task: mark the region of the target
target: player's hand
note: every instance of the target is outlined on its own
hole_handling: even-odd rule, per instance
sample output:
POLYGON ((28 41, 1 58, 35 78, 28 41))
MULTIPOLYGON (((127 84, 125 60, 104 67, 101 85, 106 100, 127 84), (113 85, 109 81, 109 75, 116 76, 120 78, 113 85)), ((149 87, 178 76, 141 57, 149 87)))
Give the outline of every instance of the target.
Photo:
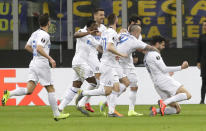
POLYGON ((120 56, 115 56, 115 58, 118 62, 120 58, 120 56))
POLYGON ((92 31, 88 31, 88 33, 92 35, 96 35, 99 31, 98 30, 94 30, 92 31))
POLYGON ((169 72, 169 75, 172 76, 174 75, 174 72, 169 72))
POLYGON ((49 61, 51 64, 53 69, 54 68, 56 67, 56 63, 54 59, 53 61, 52 57, 49 61))
POLYGON ((121 33, 126 33, 127 31, 127 29, 123 28, 118 32, 121 33))
POLYGON ((198 61, 197 66, 199 70, 201 67, 201 65, 198 61))
POLYGON ((189 65, 187 61, 184 61, 181 66, 181 69, 185 69, 189 67, 189 65))

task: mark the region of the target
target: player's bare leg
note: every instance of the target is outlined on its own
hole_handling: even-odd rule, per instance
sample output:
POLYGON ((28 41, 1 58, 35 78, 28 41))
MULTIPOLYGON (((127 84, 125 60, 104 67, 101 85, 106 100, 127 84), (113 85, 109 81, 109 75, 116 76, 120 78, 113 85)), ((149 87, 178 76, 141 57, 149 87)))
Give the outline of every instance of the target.
POLYGON ((34 81, 28 81, 27 84, 27 88, 18 88, 12 91, 5 90, 4 93, 3 97, 2 98, 2 105, 5 106, 9 98, 13 96, 17 96, 28 95, 32 94, 36 86, 36 85, 34 81))
POLYGON ((164 100, 165 101, 160 100, 159 104, 160 106, 160 110, 163 117, 165 111, 164 111, 166 107, 166 105, 168 105, 172 103, 181 101, 186 100, 192 99, 190 98, 192 97, 191 94, 182 86, 179 88, 178 89, 176 93, 177 94, 169 98, 164 100))
MULTIPOLYGON (((94 112, 94 110, 91 106, 89 102, 89 101, 91 97, 92 96, 84 96, 81 100, 78 105, 80 106, 78 107, 84 107, 85 105, 85 109, 90 112, 94 112)), ((92 90, 96 88, 98 88, 99 84, 99 80, 101 73, 95 73, 96 82, 97 84, 96 85, 98 86, 91 86, 87 87, 87 90, 92 90)))

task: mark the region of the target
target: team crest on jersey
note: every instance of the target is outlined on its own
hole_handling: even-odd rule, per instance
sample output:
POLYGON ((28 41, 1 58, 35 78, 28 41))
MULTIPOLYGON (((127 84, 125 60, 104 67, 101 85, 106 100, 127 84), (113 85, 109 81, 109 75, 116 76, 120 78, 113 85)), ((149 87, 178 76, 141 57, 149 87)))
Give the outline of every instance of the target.
POLYGON ((42 43, 45 43, 45 39, 43 37, 41 40, 42 43))
POLYGON ((157 56, 156 59, 159 60, 160 60, 160 56, 157 56))

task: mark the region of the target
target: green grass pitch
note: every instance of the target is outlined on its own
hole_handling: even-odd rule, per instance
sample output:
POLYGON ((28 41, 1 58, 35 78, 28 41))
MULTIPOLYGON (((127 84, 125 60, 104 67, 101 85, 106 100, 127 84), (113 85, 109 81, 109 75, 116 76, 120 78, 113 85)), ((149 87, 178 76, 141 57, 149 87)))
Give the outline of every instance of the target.
POLYGON ((178 115, 169 115, 163 117, 159 115, 155 117, 151 117, 147 114, 149 114, 149 105, 137 105, 135 110, 141 113, 144 113, 144 116, 136 117, 128 117, 127 114, 128 106, 117 106, 117 110, 125 115, 124 117, 120 118, 107 118, 103 116, 99 113, 99 109, 98 106, 93 106, 96 112, 94 113, 90 113, 92 117, 87 117, 82 114, 76 110, 75 106, 68 106, 64 111, 70 113, 70 117, 65 120, 61 120, 57 122, 53 120, 52 114, 51 110, 49 106, 12 106, 0 107, 0 131, 191 131, 206 131, 206 105, 181 105, 183 111, 178 115))

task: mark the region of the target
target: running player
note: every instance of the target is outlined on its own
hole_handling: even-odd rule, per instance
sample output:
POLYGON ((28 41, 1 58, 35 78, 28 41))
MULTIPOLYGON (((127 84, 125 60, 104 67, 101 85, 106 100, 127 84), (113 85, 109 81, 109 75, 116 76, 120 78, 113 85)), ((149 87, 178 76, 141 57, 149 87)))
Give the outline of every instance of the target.
MULTIPOLYGON (((90 90, 86 90, 80 91, 76 100, 76 104, 81 100, 83 96, 92 96, 105 95, 107 96, 111 94, 112 90, 119 92, 119 80, 118 75, 115 69, 115 67, 116 69, 119 65, 115 57, 117 56, 126 57, 128 55, 119 53, 116 49, 116 44, 118 40, 118 36, 116 32, 116 27, 118 20, 117 16, 114 14, 112 14, 108 16, 108 18, 109 28, 105 31, 103 33, 101 37, 102 37, 102 42, 103 53, 101 61, 100 70, 101 75, 100 78, 100 86, 98 89, 90 90), (114 89, 113 87, 114 85, 114 89)), ((109 117, 110 115, 112 116, 114 115, 114 111, 113 109, 110 113, 109 111, 109 117)))
MULTIPOLYGON (((157 109, 153 106, 150 108, 151 112, 150 116, 156 116, 159 112, 163 117, 166 113, 166 115, 171 114, 177 114, 181 111, 180 106, 177 102, 185 100, 189 100, 191 98, 191 94, 184 88, 185 87, 169 75, 170 72, 174 72, 179 71, 185 69, 189 66, 187 61, 184 61, 181 66, 171 67, 166 66, 161 56, 158 52, 146 52, 145 55, 144 59, 144 63, 149 73, 154 84, 154 86, 157 92, 160 96, 162 98, 158 101, 159 107, 159 109, 157 109)), ((165 40, 163 37, 159 36, 154 36, 152 39, 151 45, 155 47, 160 51, 165 48, 165 40)))
MULTIPOLYGON (((91 48, 91 50, 89 56, 89 61, 88 63, 91 68, 93 71, 94 72, 97 83, 97 88, 99 84, 100 73, 99 69, 100 65, 100 62, 98 58, 98 53, 96 49, 95 48, 91 48)), ((98 32, 96 36, 94 36, 96 40, 100 41, 101 39, 101 33, 105 31, 107 28, 102 24, 104 21, 105 16, 104 14, 104 10, 100 8, 96 8, 98 9, 95 9, 93 13, 94 19, 95 20, 97 25, 98 25, 98 32)), ((91 112, 94 112, 94 108, 93 110, 92 107, 91 107, 89 102, 90 96, 86 96, 79 102, 79 106, 81 107, 85 106, 85 109, 91 112)), ((76 32, 74 36, 79 38, 83 36, 87 35, 87 33, 83 32, 76 32)), ((93 89, 92 87, 88 87, 89 90, 93 89)), ((86 28, 85 26, 84 28, 86 28)))
MULTIPOLYGON (((133 24, 129 26, 129 33, 125 33, 121 34, 119 38, 120 40, 118 43, 117 50, 122 53, 125 53, 130 57, 126 58, 120 58, 119 63, 120 63, 120 67, 123 69, 123 73, 127 76, 130 82, 129 88, 133 91, 132 89, 136 89, 134 90, 137 91, 138 86, 137 83, 137 76, 135 68, 133 63, 132 54, 135 51, 141 49, 141 50, 152 51, 158 51, 157 49, 149 45, 148 45, 140 40, 138 40, 141 34, 141 28, 140 26, 136 24, 133 24)), ((136 98, 136 92, 135 92, 135 97, 132 98, 134 99, 131 99, 131 94, 129 97, 130 99, 129 103, 129 107, 128 116, 139 116, 143 115, 134 111, 134 110, 136 98)), ((121 93, 123 93, 122 91, 121 93)), ((132 95, 133 97, 134 95, 132 95)))
MULTIPOLYGON (((134 109, 136 101, 136 96, 138 88, 137 83, 136 86, 132 86, 132 88, 130 85, 129 94, 129 107, 128 116, 140 116, 144 114, 138 113, 134 110, 134 109)), ((129 23, 128 29, 129 31, 130 26, 134 24, 139 25, 141 28, 141 20, 137 15, 132 15, 129 19, 129 23)), ((118 35, 122 36, 123 39, 123 36, 127 36, 130 35, 128 31, 127 30, 123 28, 123 29, 120 30, 120 34, 118 35)), ((120 88, 123 92, 123 90, 125 91, 124 87, 125 89, 125 86, 121 84, 120 85, 121 88, 120 88)), ((142 37, 140 33, 138 37, 135 37, 139 40, 142 40, 142 37)), ((130 75, 130 73, 126 72, 129 70, 123 72, 127 75, 130 75)), ((103 106, 99 109, 105 109, 102 107, 106 107, 105 106, 104 104, 100 105, 103 106)), ((133 69, 131 69, 134 73, 135 68, 134 70, 133 68, 134 66, 133 64, 133 67, 129 67, 133 69)), ((115 112, 121 116, 123 115, 119 113, 118 113, 115 109, 115 112)), ((137 82, 137 77, 135 79, 137 82)), ((131 56, 128 58, 132 58, 131 56)), ((124 45, 126 45, 125 43, 124 45)), ((120 65, 122 65, 121 63, 120 65)), ((124 70, 126 70, 125 68, 124 70)))
MULTIPOLYGON (((79 32, 85 32, 85 30, 92 32, 91 35, 88 35, 85 36, 77 39, 76 50, 75 55, 72 62, 72 67, 75 72, 75 74, 72 87, 70 88, 66 91, 66 95, 62 101, 59 106, 59 110, 62 111, 72 100, 76 94, 79 88, 81 88, 81 86, 85 79, 86 80, 92 88, 96 87, 96 83, 97 84, 95 79, 94 74, 88 63, 89 61, 90 48, 95 48, 100 50, 101 51, 99 44, 99 43, 92 35, 96 35, 95 29, 96 31, 97 29, 97 25, 95 21, 94 20, 90 20, 87 24, 86 27, 88 28, 84 29, 80 29, 79 32)), ((80 107, 78 107, 79 110, 86 115, 90 115, 88 113, 80 107)))
POLYGON ((27 88, 19 88, 13 91, 4 90, 4 94, 2 100, 2 105, 6 105, 7 100, 11 97, 14 96, 31 95, 34 90, 36 86, 36 85, 39 81, 41 85, 45 87, 48 93, 48 100, 53 112, 54 118, 57 121, 61 119, 65 119, 65 118, 69 117, 69 114, 63 114, 58 111, 57 101, 55 95, 55 90, 53 86, 53 82, 51 76, 51 72, 49 64, 50 61, 52 68, 56 68, 56 63, 50 55, 49 57, 50 46, 51 48, 50 36, 48 33, 48 29, 50 25, 50 22, 48 14, 42 14, 44 15, 40 15, 38 21, 39 21, 40 29, 39 29, 33 33, 32 34, 27 43, 25 47, 25 49, 29 52, 33 53, 33 58, 30 63, 29 68, 29 76, 27 84, 27 88))

